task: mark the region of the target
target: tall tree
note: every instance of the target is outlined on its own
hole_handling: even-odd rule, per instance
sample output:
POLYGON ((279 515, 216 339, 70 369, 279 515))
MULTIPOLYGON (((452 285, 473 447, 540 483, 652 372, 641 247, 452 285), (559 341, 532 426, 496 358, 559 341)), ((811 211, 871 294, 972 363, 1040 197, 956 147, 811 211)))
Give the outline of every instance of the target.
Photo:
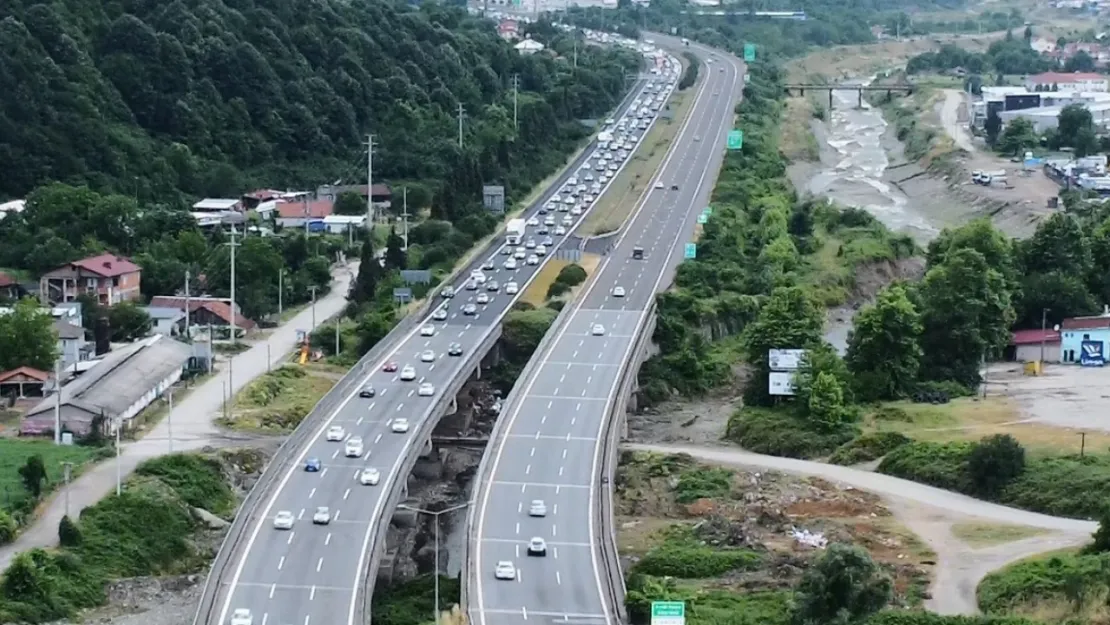
POLYGON ((920 286, 923 328, 921 346, 923 351, 922 372, 926 378, 940 380, 953 380, 969 386, 977 385, 980 381, 979 364, 983 357, 997 356, 1009 340, 1009 330, 1015 317, 1011 302, 1011 293, 1002 274, 990 266, 977 250, 966 248, 950 253, 941 264, 929 270, 920 286))
POLYGON ((397 234, 396 229, 393 227, 387 240, 387 245, 384 257, 384 265, 387 270, 396 270, 405 269, 406 265, 406 253, 403 248, 404 242, 401 236, 397 234))
POLYGON ((382 267, 374 252, 372 241, 368 238, 362 246, 359 271, 348 298, 353 302, 360 304, 371 301, 375 294, 382 271, 382 267))
POLYGON ((833 544, 805 571, 797 588, 797 597, 791 621, 793 625, 850 625, 862 622, 888 604, 893 595, 893 582, 861 547, 839 544, 833 544))
POLYGON ((856 381, 855 388, 858 398, 867 400, 894 399, 908 395, 917 381, 922 355, 919 341, 922 330, 921 317, 902 284, 894 284, 880 292, 874 304, 865 307, 855 316, 853 329, 849 337, 846 362, 856 381))
POLYGON ((7 314, 0 315, 0 362, 0 370, 6 371, 22 366, 27 366, 46 371, 52 371, 57 357, 57 336, 53 326, 53 319, 47 310, 41 309, 33 299, 28 298, 17 302, 12 311, 7 314))
POLYGON ((745 391, 745 402, 755 405, 767 405, 771 398, 768 392, 767 377, 769 373, 768 356, 770 349, 802 349, 818 344, 821 340, 824 321, 823 314, 803 287, 780 287, 773 290, 761 309, 758 316, 745 330, 741 338, 747 360, 755 368, 745 391))

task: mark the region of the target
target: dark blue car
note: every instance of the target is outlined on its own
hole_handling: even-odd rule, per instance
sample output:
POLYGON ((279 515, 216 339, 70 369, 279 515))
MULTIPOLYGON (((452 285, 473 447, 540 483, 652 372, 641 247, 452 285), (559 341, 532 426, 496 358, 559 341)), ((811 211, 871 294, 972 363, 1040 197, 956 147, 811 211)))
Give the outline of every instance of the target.
POLYGON ((315 458, 310 458, 306 460, 305 469, 306 472, 316 472, 320 471, 321 463, 319 459, 315 458))

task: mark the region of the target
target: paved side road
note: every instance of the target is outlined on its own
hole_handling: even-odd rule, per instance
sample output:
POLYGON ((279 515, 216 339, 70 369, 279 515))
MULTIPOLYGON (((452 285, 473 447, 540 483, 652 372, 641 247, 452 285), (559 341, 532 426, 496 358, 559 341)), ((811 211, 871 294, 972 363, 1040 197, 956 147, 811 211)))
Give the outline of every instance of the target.
POLYGON ((837 465, 757 454, 734 448, 715 448, 666 445, 624 444, 625 449, 673 454, 683 453, 708 462, 778 471, 791 474, 818 477, 882 495, 909 500, 936 508, 999 523, 1015 524, 1066 532, 1093 533, 1097 528, 1097 522, 1050 516, 978 500, 968 496, 882 474, 837 465))
MULTIPOLYGON (((174 452, 199 449, 227 436, 213 425, 213 419, 220 413, 230 368, 233 394, 267 371, 269 366, 283 361, 295 344, 297 331, 311 329, 313 314, 311 308, 307 308, 292 319, 272 330, 267 338, 234 357, 223 365, 216 376, 196 387, 175 406, 168 419, 164 419, 139 440, 124 445, 121 456, 120 471, 125 479, 144 460, 169 453, 171 430, 174 452)), ((7 568, 17 553, 36 547, 49 547, 57 544, 57 528, 65 512, 64 489, 59 489, 41 512, 38 520, 19 535, 13 543, 0 548, 0 571, 7 568)), ((70 515, 75 516, 113 491, 116 483, 116 463, 114 459, 100 463, 68 486, 70 515)), ((346 294, 353 275, 357 275, 358 263, 333 270, 332 290, 315 304, 315 317, 318 323, 340 312, 346 304, 346 294)))

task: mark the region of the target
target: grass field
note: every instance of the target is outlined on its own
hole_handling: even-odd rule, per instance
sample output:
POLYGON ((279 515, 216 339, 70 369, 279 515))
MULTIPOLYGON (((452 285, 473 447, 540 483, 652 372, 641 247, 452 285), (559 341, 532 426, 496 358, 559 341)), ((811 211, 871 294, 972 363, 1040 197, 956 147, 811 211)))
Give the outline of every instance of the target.
POLYGON ((951 534, 973 548, 980 548, 1003 544, 1020 540, 1044 533, 1045 529, 1016 525, 980 522, 965 522, 952 525, 951 534))
POLYGON ((547 299, 546 295, 549 287, 555 280, 563 268, 569 264, 569 262, 561 259, 552 258, 542 269, 521 296, 520 300, 528 303, 537 308, 543 306, 547 299))
POLYGON ((253 381, 236 396, 228 419, 219 418, 221 424, 232 429, 248 431, 283 432, 292 431, 303 419, 323 396, 332 388, 341 376, 313 366, 287 365, 261 376, 253 381))
POLYGON ((0 439, 0 509, 13 510, 20 508, 31 497, 25 489, 18 471, 28 458, 36 454, 42 456, 47 473, 47 481, 43 492, 53 491, 63 480, 63 462, 73 462, 72 477, 76 476, 98 459, 102 458, 110 453, 104 448, 88 447, 74 445, 66 446, 55 446, 52 441, 17 439, 0 439))
POLYGON ((916 440, 935 442, 974 441, 995 434, 1009 434, 1022 443, 1030 454, 1037 455, 1079 454, 1083 445, 1088 452, 1110 448, 1110 434, 1103 432, 1087 432, 1084 437, 1081 431, 1026 422, 1013 401, 1003 397, 957 398, 945 405, 917 404, 906 401, 885 404, 883 408, 867 415, 865 419, 866 428, 873 431, 898 431, 916 440))
POLYGON ((694 93, 697 87, 693 87, 684 91, 675 93, 668 102, 672 115, 670 120, 660 117, 635 148, 628 162, 590 212, 579 231, 583 235, 603 234, 619 229, 631 213, 637 202, 646 190, 652 177, 662 162, 670 146, 689 113, 695 100, 694 93))

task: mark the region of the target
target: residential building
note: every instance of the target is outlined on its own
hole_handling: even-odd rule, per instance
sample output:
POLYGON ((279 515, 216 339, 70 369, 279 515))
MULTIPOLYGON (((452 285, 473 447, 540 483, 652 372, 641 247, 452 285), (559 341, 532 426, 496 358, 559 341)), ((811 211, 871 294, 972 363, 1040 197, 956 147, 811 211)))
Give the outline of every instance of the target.
POLYGON ((498 35, 503 39, 507 41, 514 41, 519 39, 519 27, 517 21, 508 19, 507 19, 500 22, 497 27, 498 35))
POLYGON ((48 373, 31 367, 24 366, 0 373, 0 397, 9 398, 41 397, 44 393, 44 386, 51 377, 48 373))
POLYGON ((147 306, 144 309, 150 317, 152 322, 152 332, 167 336, 177 336, 183 334, 186 315, 183 308, 171 307, 163 307, 147 306))
POLYGON ((243 210, 243 203, 241 199, 223 198, 205 198, 192 205, 192 212, 219 212, 234 211, 238 212, 243 210))
POLYGON ((1103 315, 1071 318, 1063 320, 1061 324, 1061 362, 1070 363, 1080 363, 1083 358, 1083 343, 1091 343, 1093 349, 1100 349, 1104 359, 1107 354, 1107 348, 1110 343, 1110 310, 1104 310, 1103 315))
POLYGON ((334 202, 328 199, 310 200, 306 198, 304 201, 277 203, 275 222, 284 227, 303 228, 307 225, 313 231, 322 230, 325 217, 333 214, 334 202))
MULTIPOLYGON (((355 193, 364 199, 367 197, 367 185, 322 185, 316 191, 316 199, 336 201, 341 194, 349 192, 355 193)), ((390 186, 379 183, 371 186, 371 201, 376 208, 390 208, 392 196, 390 186)))
POLYGON ((116 427, 127 427, 132 419, 180 379, 192 355, 192 347, 160 335, 155 335, 125 348, 111 352, 98 363, 61 389, 61 397, 47 397, 25 415, 20 424, 20 434, 42 435, 54 432, 56 405, 60 402, 60 414, 62 429, 81 437, 89 434, 96 419, 103 416, 103 434, 113 433, 116 427))
POLYGON ((63 367, 67 367, 75 363, 90 359, 93 355, 94 345, 87 341, 85 330, 82 326, 73 324, 63 320, 54 320, 54 328, 58 336, 58 350, 63 367))
POLYGON ((522 55, 532 55, 545 49, 545 46, 540 42, 530 39, 525 39, 513 47, 522 55))
POLYGON ((26 200, 13 200, 6 202, 0 203, 0 219, 2 219, 10 213, 19 213, 26 209, 26 200))
POLYGON ((1012 351, 1008 350, 1008 359, 1020 362, 1035 362, 1042 360, 1042 350, 1044 362, 1053 363, 1060 363, 1061 349, 1061 332, 1054 329, 1030 329, 1016 331, 1012 334, 1011 347, 1012 351))
POLYGON ((4 272, 0 272, 0 299, 18 299, 23 295, 22 290, 17 280, 16 280, 4 272))
MULTIPOLYGON (((154 296, 150 303, 150 308, 173 309, 184 312, 188 302, 189 316, 189 325, 191 329, 208 326, 229 327, 233 318, 232 308, 228 300, 224 298, 165 296, 154 296)), ((244 331, 250 331, 257 327, 256 322, 244 316, 236 304, 234 318, 236 327, 244 331)))
POLYGON ((1107 76, 1095 73, 1083 72, 1066 73, 1062 72, 1047 72, 1040 74, 1028 76, 1025 81, 1025 87, 1031 91, 1062 91, 1108 92, 1107 76))
POLYGON ((46 273, 40 279, 40 297, 52 303, 61 303, 73 301, 82 293, 94 296, 102 305, 114 305, 124 301, 134 301, 140 299, 141 268, 126 258, 110 254, 103 254, 72 262, 46 273))
MULTIPOLYGON (((1059 116, 1065 107, 1061 106, 1042 107, 1007 111, 1003 111, 998 114, 1003 123, 1006 124, 1019 117, 1029 120, 1037 133, 1042 133, 1048 130, 1057 128, 1059 124, 1059 116)), ((1094 104, 1085 104, 1084 107, 1090 112, 1095 126, 1105 128, 1110 127, 1110 101, 1094 104)))
POLYGON ((323 219, 324 227, 328 233, 337 234, 344 234, 353 231, 357 231, 366 227, 366 215, 329 215, 323 219))

